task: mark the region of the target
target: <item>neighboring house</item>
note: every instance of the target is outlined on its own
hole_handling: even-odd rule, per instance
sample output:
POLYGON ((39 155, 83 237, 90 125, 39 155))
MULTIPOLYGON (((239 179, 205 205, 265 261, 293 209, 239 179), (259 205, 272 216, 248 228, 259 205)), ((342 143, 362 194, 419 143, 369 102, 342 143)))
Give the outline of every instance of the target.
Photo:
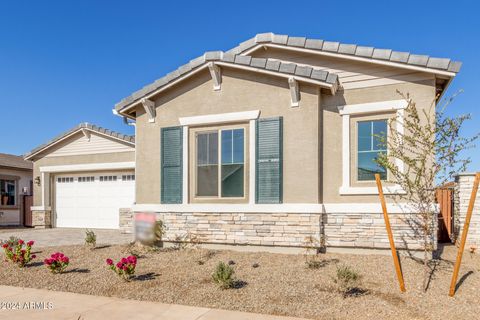
MULTIPOLYGON (((115 113, 136 122, 136 205, 132 208, 134 212, 156 212, 167 228, 167 241, 192 233, 204 242, 235 245, 283 246, 292 247, 302 246, 307 236, 326 240, 327 247, 389 248, 373 173, 380 173, 384 180, 390 174, 373 162, 380 151, 372 135, 386 132, 388 118, 402 118, 407 104, 396 91, 409 93, 419 109, 427 109, 442 94, 460 69, 461 63, 445 59, 375 48, 267 33, 258 35, 227 52, 207 52, 123 100, 115 106, 115 113)), ((389 211, 398 246, 420 248, 410 224, 416 215, 403 203, 393 203, 392 198, 403 191, 398 186, 385 184, 389 211)))
POLYGON ((34 227, 70 227, 93 228, 119 228, 119 209, 123 207, 130 208, 135 200, 135 138, 85 123, 78 126, 45 144, 35 149, 25 156, 25 159, 33 161, 34 189, 34 204, 32 208, 33 222, 34 227))
POLYGON ((23 200, 25 195, 31 195, 32 191, 32 169, 33 165, 30 161, 26 161, 20 156, 0 153, 0 226, 15 226, 23 224, 24 204, 23 200))

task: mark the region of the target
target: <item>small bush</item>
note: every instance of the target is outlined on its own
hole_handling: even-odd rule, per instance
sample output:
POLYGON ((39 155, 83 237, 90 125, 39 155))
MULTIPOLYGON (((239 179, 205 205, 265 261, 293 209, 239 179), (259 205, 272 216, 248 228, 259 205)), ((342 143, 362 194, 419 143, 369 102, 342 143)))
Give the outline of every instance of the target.
POLYGON ((134 275, 136 267, 137 262, 137 258, 134 256, 128 256, 130 257, 123 258, 117 263, 115 265, 112 259, 107 259, 106 262, 109 268, 113 271, 120 277, 127 281, 129 281, 134 275))
POLYGON ((28 241, 25 245, 25 242, 21 239, 14 239, 10 238, 10 239, 2 245, 5 255, 5 260, 10 261, 16 264, 20 267, 24 267, 27 264, 33 259, 37 256, 31 253, 31 249, 35 241, 28 241))
POLYGON ((68 267, 69 263, 69 258, 62 253, 58 252, 57 252, 53 254, 52 254, 50 258, 45 259, 44 262, 48 269, 53 273, 61 273, 68 267))
POLYGON ((187 238, 187 234, 181 235, 176 234, 174 238, 174 241, 173 246, 175 250, 185 250, 188 246, 187 238))
POLYGON ((164 235, 166 234, 166 227, 162 220, 157 220, 155 224, 155 238, 157 243, 162 243, 164 235))
POLYGON ((91 246, 93 250, 96 246, 96 235, 93 230, 86 229, 85 234, 85 243, 87 246, 91 246))
POLYGON ((18 243, 18 240, 19 242, 20 238, 14 236, 10 236, 9 239, 1 242, 2 245, 6 244, 11 247, 15 247, 18 243))
POLYGON ((213 274, 212 273, 212 278, 222 289, 226 289, 233 288, 235 283, 235 279, 234 276, 235 272, 233 268, 223 262, 219 262, 217 265, 215 270, 213 274))
POLYGON ((305 255, 305 263, 308 269, 317 269, 324 266, 326 264, 320 259, 319 252, 319 251, 322 245, 322 242, 316 238, 312 236, 309 236, 305 238, 304 242, 305 252, 304 257, 305 255))
POLYGON ((336 283, 338 291, 343 294, 344 297, 351 295, 356 295, 360 292, 364 292, 366 291, 358 288, 358 287, 361 276, 354 270, 348 266, 345 265, 341 266, 337 266, 336 274, 336 278, 334 278, 334 282, 336 283))

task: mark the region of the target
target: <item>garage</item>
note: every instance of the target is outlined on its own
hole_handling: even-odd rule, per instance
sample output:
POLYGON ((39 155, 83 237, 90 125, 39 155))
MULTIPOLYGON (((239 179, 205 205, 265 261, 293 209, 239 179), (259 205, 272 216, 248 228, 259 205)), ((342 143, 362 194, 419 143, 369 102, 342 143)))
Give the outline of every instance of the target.
POLYGON ((60 175, 56 175, 55 180, 55 227, 78 228, 104 228, 115 229, 119 227, 119 208, 129 208, 134 203, 135 181, 135 177, 133 172, 102 172, 98 173, 88 173, 60 175))
POLYGON ((82 123, 63 134, 36 148, 24 157, 33 162, 33 187, 32 226, 42 228, 56 227, 63 228, 80 228, 119 229, 120 221, 120 210, 130 209, 135 202, 135 137, 86 123, 82 123))

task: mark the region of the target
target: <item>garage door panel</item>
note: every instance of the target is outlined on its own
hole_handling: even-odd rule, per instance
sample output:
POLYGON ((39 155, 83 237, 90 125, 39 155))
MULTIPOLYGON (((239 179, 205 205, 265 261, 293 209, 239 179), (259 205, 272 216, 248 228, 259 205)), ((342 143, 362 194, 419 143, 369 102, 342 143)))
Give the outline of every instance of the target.
POLYGON ((115 174, 109 173, 105 173, 65 175, 58 176, 56 180, 55 198, 56 218, 56 227, 63 227, 90 228, 119 228, 119 209, 123 207, 130 207, 134 202, 135 181, 122 181, 122 173, 115 174), (117 181, 100 181, 100 176, 117 176, 117 181), (79 177, 94 177, 95 181, 79 181, 79 177))

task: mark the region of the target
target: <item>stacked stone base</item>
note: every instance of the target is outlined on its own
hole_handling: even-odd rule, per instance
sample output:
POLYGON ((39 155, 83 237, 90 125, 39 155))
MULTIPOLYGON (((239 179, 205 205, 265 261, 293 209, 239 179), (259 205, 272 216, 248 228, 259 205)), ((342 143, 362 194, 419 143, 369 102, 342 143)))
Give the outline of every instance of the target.
MULTIPOLYGON (((472 192, 475 176, 472 172, 471 174, 466 173, 465 174, 461 174, 456 177, 454 201, 454 235, 456 239, 459 239, 463 230, 465 221, 472 192)), ((467 239, 467 246, 480 246, 480 191, 477 191, 476 198, 469 227, 467 239)))
MULTIPOLYGON (((326 215, 325 229, 326 241, 327 247, 370 248, 379 249, 389 249, 390 247, 384 220, 383 213, 330 213, 326 215)), ((419 232, 421 223, 420 215, 412 213, 409 214, 399 213, 389 214, 389 218, 395 243, 396 249, 423 250, 423 235, 419 232)), ((432 222, 433 237, 428 242, 436 250, 436 229, 437 227, 435 218, 432 222)))
MULTIPOLYGON (((382 213, 368 214, 358 213, 225 213, 157 213, 157 219, 163 221, 166 228, 165 241, 188 241, 192 239, 201 243, 236 245, 295 247, 304 247, 308 245, 308 238, 314 238, 318 244, 324 240, 327 247, 382 249, 389 249, 389 244, 382 213)), ((420 250, 423 248, 421 236, 414 231, 418 229, 418 216, 414 214, 391 214, 390 219, 397 248, 413 250, 420 250)), ((120 220, 120 228, 125 232, 133 232, 133 213, 122 212, 120 220)), ((437 239, 430 239, 435 244, 437 239)))
POLYGON ((32 223, 33 227, 38 228, 50 228, 52 225, 51 211, 49 210, 33 210, 32 213, 32 223))
POLYGON ((129 208, 121 208, 119 211, 119 224, 121 233, 133 233, 134 214, 132 210, 129 208))

